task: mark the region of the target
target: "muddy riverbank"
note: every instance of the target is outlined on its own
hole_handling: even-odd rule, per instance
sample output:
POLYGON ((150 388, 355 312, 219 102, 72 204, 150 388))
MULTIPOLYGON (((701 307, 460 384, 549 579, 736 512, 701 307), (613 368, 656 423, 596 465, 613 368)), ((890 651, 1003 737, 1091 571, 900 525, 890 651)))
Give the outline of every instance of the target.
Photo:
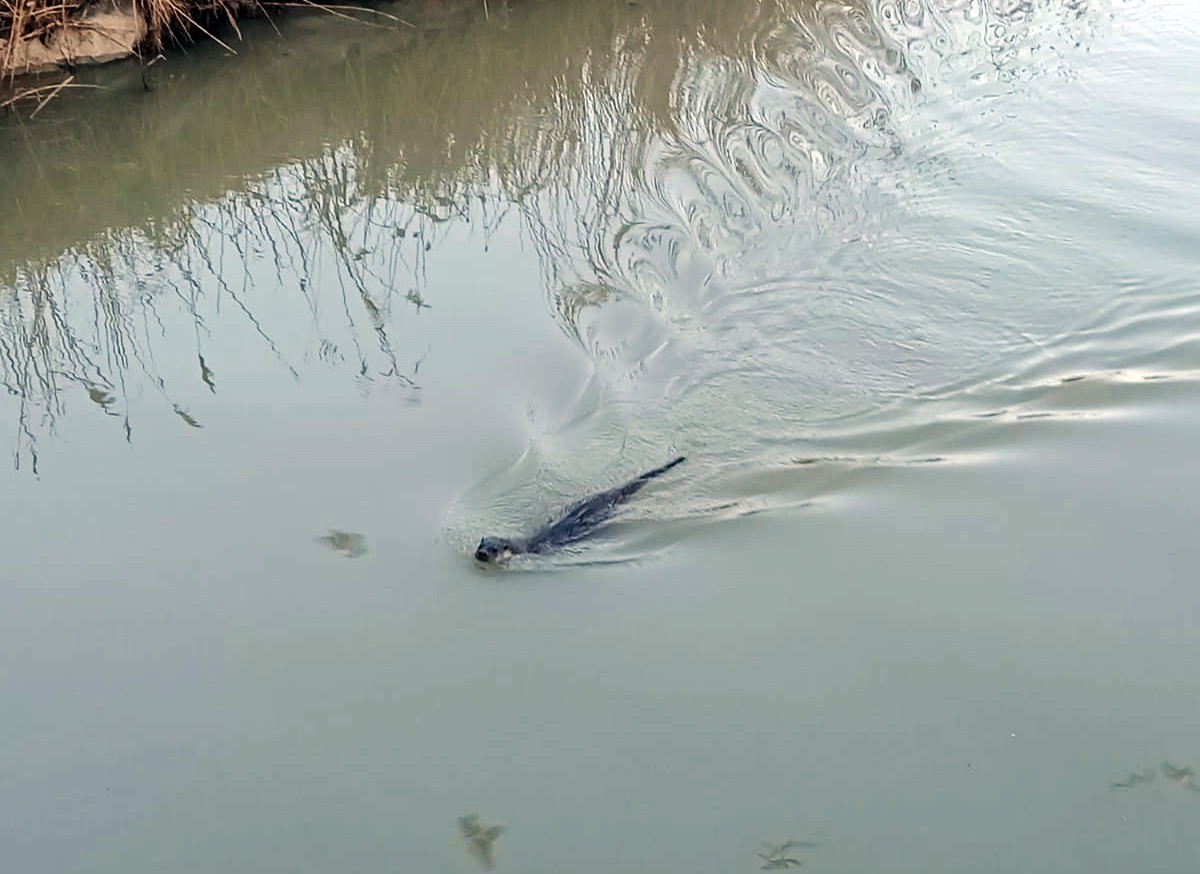
POLYGON ((220 19, 235 28, 237 18, 268 13, 267 7, 252 0, 27 0, 22 3, 6 3, 0 6, 0 75, 12 81, 16 78, 74 69, 80 66, 105 63, 137 55, 154 56, 163 45, 184 43, 197 34, 212 36, 220 19))

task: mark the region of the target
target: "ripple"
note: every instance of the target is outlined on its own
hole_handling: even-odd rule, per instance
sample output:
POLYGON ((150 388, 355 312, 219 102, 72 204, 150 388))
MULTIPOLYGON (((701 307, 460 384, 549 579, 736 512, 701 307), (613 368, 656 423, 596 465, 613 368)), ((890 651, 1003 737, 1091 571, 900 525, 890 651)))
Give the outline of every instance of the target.
MULTIPOLYGON (((1069 68, 1070 49, 1106 26, 1107 10, 1042 2, 781 3, 750 24, 748 56, 724 57, 704 45, 682 58, 672 97, 673 122, 628 154, 613 139, 605 171, 633 160, 631 189, 605 189, 608 212, 622 224, 587 226, 593 241, 579 250, 617 252, 597 273, 611 296, 570 311, 568 328, 597 362, 599 408, 580 408, 567 432, 536 441, 542 469, 554 469, 557 457, 625 453, 631 436, 644 446, 677 445, 706 460, 691 471, 687 493, 671 497, 684 516, 725 515, 793 504, 830 506, 812 469, 859 470, 921 463, 985 463, 1007 429, 1075 425, 1125 416, 1136 399, 1122 387, 1184 379, 1197 368, 1197 331, 1200 315, 1178 279, 1157 274, 1113 294, 1114 260, 1082 243, 1079 210, 1096 211, 1093 192, 1076 186, 1073 203, 1045 177, 1022 174, 1024 142, 998 121, 1030 109, 1023 92, 1069 68), (808 467, 801 482, 785 472, 808 467)), ((585 277, 594 264, 574 263, 568 272, 585 277)))

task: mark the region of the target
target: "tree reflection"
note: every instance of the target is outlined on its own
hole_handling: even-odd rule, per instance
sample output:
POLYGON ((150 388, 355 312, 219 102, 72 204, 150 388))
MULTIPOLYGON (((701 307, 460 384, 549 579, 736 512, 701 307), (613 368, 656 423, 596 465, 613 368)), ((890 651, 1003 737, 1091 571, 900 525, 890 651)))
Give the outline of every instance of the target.
MULTIPOLYGON (((182 377, 161 373, 154 351, 167 344, 194 344, 198 383, 212 395, 231 374, 207 342, 221 307, 231 307, 267 353, 296 380, 310 359, 346 373, 361 388, 384 379, 416 392, 420 350, 399 347, 393 337, 400 302, 426 310, 426 257, 449 222, 470 222, 486 231, 512 210, 520 215, 541 255, 552 312, 567 333, 626 369, 641 365, 640 349, 622 353, 588 316, 617 302, 636 301, 652 319, 709 308, 721 329, 752 324, 740 297, 704 290, 721 265, 788 246, 798 251, 822 234, 871 233, 870 199, 861 196, 907 147, 903 118, 964 63, 990 69, 993 79, 1016 83, 1054 65, 1057 45, 1080 40, 1107 12, 1103 3, 858 0, 844 5, 793 0, 704 0, 683 10, 667 0, 637 4, 508 4, 485 19, 475 4, 432 6, 423 27, 398 33, 329 22, 315 52, 295 61, 268 52, 233 69, 220 57, 193 61, 200 83, 163 84, 132 113, 101 106, 85 125, 72 121, 83 105, 75 98, 55 102, 38 125, 0 129, 0 144, 14 154, 13 217, 0 230, 0 380, 17 405, 16 465, 38 466, 36 443, 66 413, 73 384, 132 440, 129 392, 135 378, 191 426, 182 377), (303 313, 312 338, 298 343, 293 326, 303 313), (265 304, 265 279, 287 296, 265 304), (329 120, 311 124, 312 107, 327 109, 329 120)), ((690 378, 700 383, 715 375, 699 367, 690 378)))
POLYGON ((374 200, 346 182, 355 178, 355 156, 344 148, 279 169, 268 180, 211 204, 195 204, 185 216, 141 228, 114 230, 47 263, 13 265, 0 309, 0 381, 17 403, 19 434, 13 463, 38 469, 37 437, 52 432, 69 405, 73 383, 106 415, 120 420, 126 440, 133 440, 134 423, 128 409, 131 380, 150 388, 188 427, 203 427, 178 397, 190 388, 160 371, 156 353, 163 344, 194 343, 195 378, 208 394, 219 394, 211 333, 223 308, 231 308, 283 370, 299 380, 301 360, 311 358, 345 371, 362 387, 384 379, 416 392, 419 353, 398 354, 391 337, 390 314, 396 302, 415 302, 424 309, 424 256, 439 222, 409 205, 374 200), (278 322, 294 321, 294 312, 305 313, 316 347, 297 348, 293 338, 281 339, 278 322), (263 302, 263 275, 286 292, 286 300, 263 302), (409 246, 380 246, 380 239, 407 239, 409 246))

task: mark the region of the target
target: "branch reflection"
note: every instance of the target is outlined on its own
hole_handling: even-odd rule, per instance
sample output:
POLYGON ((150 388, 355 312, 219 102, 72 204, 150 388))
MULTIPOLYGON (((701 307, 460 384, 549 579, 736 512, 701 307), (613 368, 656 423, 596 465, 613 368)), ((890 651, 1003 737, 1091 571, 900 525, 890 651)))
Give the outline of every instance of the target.
MULTIPOLYGON (((797 348, 787 342, 797 320, 815 316, 812 298, 796 295, 796 273, 829 265, 842 245, 886 238, 879 217, 894 168, 921 127, 921 100, 984 80, 1012 86, 1065 65, 1058 47, 1078 42, 1108 15, 1103 3, 858 0, 847 4, 789 0, 702 0, 684 10, 665 0, 637 4, 510 4, 487 20, 470 4, 430 4, 411 31, 366 30, 338 20, 299 17, 285 24, 283 38, 306 51, 258 53, 235 66, 204 51, 147 95, 132 68, 90 73, 112 87, 104 96, 56 100, 36 125, 0 127, 0 145, 13 155, 14 177, 0 186, 17 207, 0 232, 0 380, 17 404, 16 464, 38 465, 37 442, 68 410, 72 384, 132 439, 131 380, 155 393, 188 424, 187 382, 159 371, 155 351, 167 344, 193 344, 197 382, 212 395, 233 375, 206 342, 222 307, 232 309, 257 342, 293 380, 310 360, 344 372, 360 390, 386 379, 416 393, 422 351, 395 342, 396 313, 427 310, 426 256, 449 223, 468 222, 487 231, 515 210, 539 248, 552 314, 612 374, 639 374, 638 391, 648 399, 710 387, 743 371, 798 374, 806 397, 877 397, 921 377, 919 355, 886 379, 846 349, 797 348), (616 324, 602 316, 622 307, 616 324)), ((877 321, 858 324, 872 340, 888 333, 902 344, 913 330, 880 304, 877 321)), ((932 152, 922 157, 917 175, 944 172, 932 152)))

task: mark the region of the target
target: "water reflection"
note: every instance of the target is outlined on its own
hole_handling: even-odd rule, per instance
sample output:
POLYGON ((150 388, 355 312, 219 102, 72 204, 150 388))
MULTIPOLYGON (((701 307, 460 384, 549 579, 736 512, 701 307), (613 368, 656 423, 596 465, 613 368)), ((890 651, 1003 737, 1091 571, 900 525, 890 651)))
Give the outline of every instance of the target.
MULTIPOLYGON (((36 442, 64 412, 74 383, 133 440, 128 394, 140 382, 190 427, 204 425, 193 390, 216 394, 215 372, 233 378, 204 340, 211 330, 243 331, 281 375, 298 381, 323 366, 363 393, 385 381, 419 397, 419 370, 429 344, 394 340, 403 319, 438 316, 429 296, 426 257, 450 223, 489 229, 513 214, 526 226, 543 263, 549 312, 595 366, 595 378, 554 419, 567 425, 531 438, 530 452, 463 502, 455 531, 524 518, 546 498, 594 487, 614 465, 637 470, 674 445, 705 458, 689 496, 647 510, 681 519, 770 506, 761 471, 796 504, 819 494, 789 476, 795 457, 845 457, 851 469, 881 458, 928 458, 931 419, 952 430, 979 414, 1016 410, 1008 420, 1060 414, 1042 380, 1076 372, 1107 374, 1078 331, 1148 348, 1164 323, 1146 311, 1197 316, 1197 304, 1162 279, 1179 268, 1168 259, 1124 298, 1110 278, 1131 272, 1119 254, 1078 244, 1036 180, 1021 178, 997 108, 1035 80, 1066 74, 1113 13, 1104 2, 704 1, 685 14, 666 1, 550 10, 552 3, 509 4, 502 33, 466 4, 428 11, 411 33, 355 31, 348 47, 295 62, 273 55, 228 76, 219 59, 196 59, 200 88, 164 83, 138 107, 136 127, 99 119, 78 142, 65 133, 79 102, 62 102, 38 125, 3 136, 54 163, 21 198, 20 221, 0 234, 8 294, 0 322, 0 378, 19 404, 17 459, 37 463, 36 442), (87 221, 50 222, 45 205, 86 196, 80 167, 104 151, 148 159, 118 164, 111 177, 138 196, 97 192, 107 211, 87 221), (154 353, 165 344, 192 344, 199 374, 163 374, 154 353), (200 93, 220 102, 229 126, 197 126, 200 93), (163 139, 206 162, 184 167, 165 156, 163 139), (319 125, 290 121, 319 103, 331 114, 319 125), (1013 185, 1026 187, 1022 199, 1002 196, 1013 185), (447 69, 447 51, 465 62, 447 69)), ((1116 233, 1119 217, 1094 235, 1116 233)))
MULTIPOLYGON (((639 55, 595 72, 596 86, 553 116, 538 115, 517 130, 528 141, 566 142, 563 171, 528 178, 524 206, 548 266, 549 308, 597 367, 596 391, 582 394, 561 432, 542 436, 506 475, 468 500, 482 517, 536 501, 529 482, 595 480, 609 464, 635 464, 651 446, 675 445, 709 461, 695 489, 725 508, 733 498, 749 513, 773 502, 802 503, 818 494, 781 472, 779 498, 752 485, 764 467, 779 471, 795 448, 928 453, 929 421, 942 418, 946 433, 1004 393, 1015 403, 1010 422, 1098 415, 1074 398, 1069 411, 1057 410, 1037 370, 1053 370, 1078 355, 1090 370, 1108 361, 1077 338, 1102 308, 1146 305, 1121 296, 1110 278, 1132 270, 1115 251, 1096 251, 1079 232, 1077 215, 1044 209, 1050 190, 1014 171, 1024 144, 1008 155, 995 106, 1015 100, 1036 77, 1071 75, 1072 53, 1111 17, 1104 4, 767 3, 686 46, 665 102, 648 99, 639 55)), ((1175 250, 1173 267, 1145 279, 1160 299, 1196 318, 1195 300, 1173 271, 1186 268, 1175 250)), ((702 500, 676 498, 656 516, 694 515, 702 500)), ((1154 349, 1166 326, 1146 323, 1143 337, 1122 341, 1154 349)), ((1122 233, 1116 220, 1094 230, 1099 238, 1122 233)), ((1091 374, 1100 382, 1125 378, 1108 370, 1091 374)), ((1110 320, 1104 329, 1123 333, 1131 326, 1110 320)))
POLYGON ((247 340, 293 380, 314 363, 343 372, 361 392, 378 382, 391 382, 417 396, 420 351, 396 351, 391 336, 394 307, 406 301, 416 312, 430 307, 419 290, 425 283, 423 259, 436 223, 412 206, 381 203, 347 185, 356 175, 352 153, 339 150, 280 169, 258 188, 208 204, 194 204, 183 217, 137 229, 112 229, 103 238, 69 251, 49 264, 11 264, 4 306, 0 310, 0 381, 18 402, 19 439, 14 451, 15 464, 38 465, 37 442, 69 408, 70 388, 77 384, 103 413, 121 420, 127 440, 134 439, 135 423, 128 412, 130 396, 149 388, 188 427, 204 427, 182 397, 193 396, 195 386, 217 395, 215 352, 209 350, 214 331, 247 332, 247 340), (190 375, 162 373, 158 359, 180 345, 192 347, 196 370, 190 375), (361 245, 386 234, 388 247, 361 245), (283 290, 283 296, 265 297, 263 288, 283 290))
POLYGON ((645 403, 667 394, 677 404, 691 392, 763 401, 753 420, 756 434, 777 418, 781 406, 800 420, 833 417, 946 379, 961 367, 1011 352, 1017 332, 1044 319, 1058 323, 1081 303, 1076 295, 1038 303, 1036 318, 1019 319, 986 276, 1005 278, 1014 241, 1004 228, 986 226, 958 242, 964 258, 914 229, 936 212, 945 187, 954 187, 954 142, 940 140, 928 102, 958 100, 959 94, 929 94, 952 65, 972 63, 971 77, 1014 63, 1089 10, 1052 4, 862 4, 764 4, 685 51, 670 93, 670 124, 650 124, 636 59, 604 72, 604 87, 586 91, 569 113, 537 121, 561 140, 579 143, 565 177, 528 205, 551 266, 551 303, 567 329, 602 367, 607 377, 645 403), (763 394, 761 385, 788 379, 783 392, 763 394), (926 85, 920 98, 913 93, 918 70, 926 85))

